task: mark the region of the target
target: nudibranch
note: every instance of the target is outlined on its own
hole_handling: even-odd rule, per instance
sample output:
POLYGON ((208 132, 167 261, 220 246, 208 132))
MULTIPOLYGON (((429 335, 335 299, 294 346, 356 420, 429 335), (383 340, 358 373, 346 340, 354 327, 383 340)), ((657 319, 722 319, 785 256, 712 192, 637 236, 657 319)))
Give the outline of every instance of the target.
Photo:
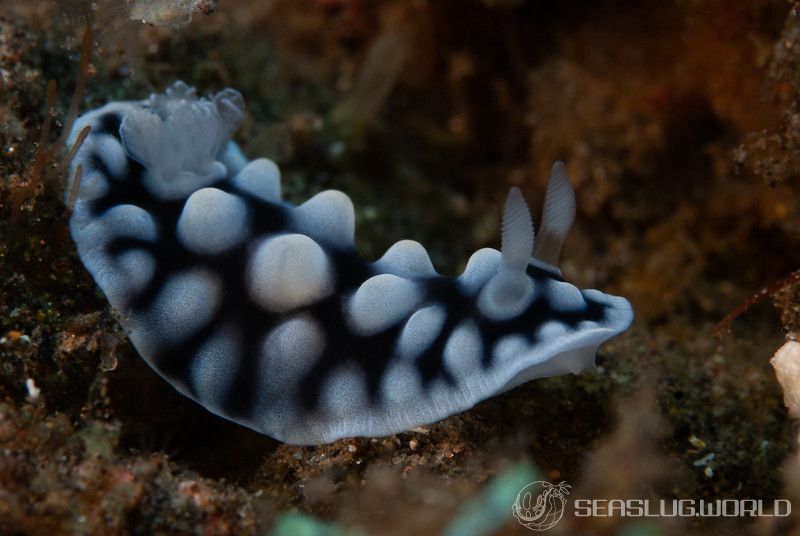
POLYGON ((557 265, 562 243, 575 217, 574 195, 562 162, 553 165, 535 246, 533 220, 519 190, 512 187, 503 210, 501 249, 483 248, 472 255, 460 276, 438 275, 422 245, 412 240, 399 241, 374 263, 360 258, 354 246, 355 213, 349 197, 338 190, 323 191, 297 207, 281 199, 280 169, 267 158, 248 161, 231 137, 244 114, 243 96, 229 88, 205 99, 181 81, 144 101, 111 103, 78 118, 71 134, 73 141, 86 126, 92 128, 71 165, 72 182, 78 165, 83 169, 69 226, 81 259, 113 307, 134 346, 147 363, 179 391, 214 413, 290 444, 320 444, 351 436, 385 436, 437 421, 531 379, 592 369, 599 344, 628 328, 634 316, 628 300, 593 290, 581 290, 564 281, 557 265))

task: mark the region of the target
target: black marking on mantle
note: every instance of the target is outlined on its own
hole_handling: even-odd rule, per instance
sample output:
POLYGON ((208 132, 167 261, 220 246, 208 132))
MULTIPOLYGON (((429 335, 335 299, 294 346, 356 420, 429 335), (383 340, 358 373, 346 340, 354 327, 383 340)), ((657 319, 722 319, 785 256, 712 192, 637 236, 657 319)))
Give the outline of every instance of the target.
MULTIPOLYGON (((223 409, 233 418, 246 420, 252 418, 260 377, 270 372, 261 370, 260 351, 264 338, 287 316, 266 312, 251 299, 246 288, 246 270, 252 239, 287 230, 290 219, 288 205, 267 202, 240 191, 235 192, 248 204, 251 239, 223 254, 210 256, 196 254, 186 249, 176 237, 177 222, 186 199, 165 201, 149 193, 142 182, 145 171, 140 163, 128 157, 128 176, 113 176, 98 154, 90 156, 91 166, 108 178, 108 193, 91 204, 92 215, 97 217, 116 205, 133 204, 147 211, 156 221, 159 234, 155 242, 121 236, 108 245, 108 253, 115 256, 134 249, 143 249, 152 254, 156 262, 155 274, 148 286, 131 300, 127 307, 140 314, 151 307, 170 275, 192 268, 206 268, 218 276, 222 284, 222 302, 211 321, 179 345, 150 356, 163 374, 176 384, 185 386, 194 398, 200 398, 188 381, 190 367, 200 347, 224 324, 236 324, 242 336, 242 354, 223 409)), ((302 406, 309 411, 318 406, 325 379, 340 365, 350 362, 364 372, 368 394, 373 403, 380 403, 380 384, 394 355, 403 322, 371 336, 356 335, 347 327, 343 312, 344 298, 377 272, 352 249, 335 249, 327 247, 326 252, 331 260, 335 275, 335 292, 328 298, 291 313, 307 313, 323 328, 326 341, 323 353, 299 385, 302 406)), ((457 382, 443 361, 444 348, 454 329, 463 321, 472 319, 480 331, 484 350, 482 364, 486 369, 492 365, 492 349, 499 338, 512 333, 526 334, 531 345, 537 342, 535 332, 543 323, 555 320, 574 329, 581 320, 603 320, 606 306, 588 299, 585 311, 570 313, 556 311, 546 299, 538 296, 523 314, 509 321, 495 322, 479 313, 473 296, 468 295, 454 277, 436 277, 418 280, 425 293, 424 304, 440 304, 447 310, 444 326, 432 344, 414 361, 424 387, 439 379, 454 387, 457 382)), ((107 113, 99 119, 100 131, 119 137, 120 115, 107 113)), ((531 265, 526 271, 538 284, 550 279, 562 280, 549 272, 531 265)), ((228 177, 209 185, 230 193, 234 190, 228 177)))

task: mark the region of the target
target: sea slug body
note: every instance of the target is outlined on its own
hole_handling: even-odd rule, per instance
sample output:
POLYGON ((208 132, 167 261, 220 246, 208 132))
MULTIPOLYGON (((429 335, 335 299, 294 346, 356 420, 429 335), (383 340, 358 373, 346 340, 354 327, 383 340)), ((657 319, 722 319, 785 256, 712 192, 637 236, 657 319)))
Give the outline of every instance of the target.
POLYGON ((456 277, 439 276, 421 244, 407 239, 396 243, 376 262, 364 261, 355 251, 355 216, 350 198, 338 191, 324 191, 297 207, 281 200, 280 171, 270 159, 247 160, 230 138, 245 113, 241 94, 229 89, 205 99, 181 81, 165 91, 140 102, 115 102, 81 116, 73 128, 72 139, 88 125, 92 129, 73 162, 71 177, 79 164, 84 171, 69 225, 81 259, 107 297, 141 357, 179 391, 216 414, 291 444, 319 444, 350 436, 385 436, 439 420, 531 379, 592 369, 598 345, 628 328, 634 316, 627 300, 594 290, 581 290, 564 281, 557 266, 561 246, 574 218, 574 196, 562 163, 553 165, 541 222, 535 241, 532 218, 518 189, 512 189, 504 207, 501 251, 485 248, 473 253, 463 273, 456 277))

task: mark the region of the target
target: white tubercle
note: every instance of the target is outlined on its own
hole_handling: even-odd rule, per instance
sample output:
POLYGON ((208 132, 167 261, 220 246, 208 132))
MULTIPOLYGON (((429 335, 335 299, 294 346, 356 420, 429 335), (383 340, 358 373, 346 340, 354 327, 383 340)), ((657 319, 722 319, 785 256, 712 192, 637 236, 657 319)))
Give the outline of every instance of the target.
POLYGON ((239 190, 257 197, 265 201, 277 203, 281 198, 281 177, 280 172, 276 164, 271 160, 264 158, 259 158, 248 163, 233 179, 234 186, 239 190))
POLYGON ((130 335, 139 350, 147 355, 156 350, 171 349, 211 321, 222 299, 222 285, 218 277, 209 271, 197 268, 188 270, 169 276, 150 309, 146 313, 132 315, 132 328, 130 335))
POLYGON ((432 277, 438 275, 424 247, 418 242, 411 240, 401 240, 392 245, 378 261, 376 261, 375 266, 378 270, 407 278, 422 277, 432 277))
POLYGON ((262 344, 262 369, 264 373, 264 382, 269 392, 274 393, 289 389, 312 367, 325 348, 325 338, 324 331, 314 319, 304 313, 290 318, 282 322, 267 335, 262 344))
POLYGON ((411 313, 421 297, 421 293, 416 283, 410 280, 390 274, 381 274, 373 277, 364 282, 357 290, 351 299, 347 308, 348 318, 351 328, 358 333, 364 335, 370 335, 386 329, 400 321, 411 313))
POLYGON ((399 357, 405 361, 412 362, 421 354, 429 348, 441 331, 446 319, 446 309, 440 305, 430 305, 414 312, 410 317, 403 328, 399 337, 396 350, 399 357))
POLYGON ((316 195, 295 209, 294 214, 294 223, 297 231, 306 234, 323 243, 337 247, 349 248, 354 246, 355 222, 355 216, 352 202, 348 196, 339 190, 327 190, 316 195))
POLYGON ((242 199, 215 188, 203 188, 192 194, 187 201, 177 224, 177 234, 182 243, 191 251, 202 254, 217 254, 229 249, 239 243, 246 238, 247 230, 247 207, 242 199))
POLYGON ((316 242, 306 235, 296 234, 289 234, 266 239, 257 246, 250 260, 247 272, 247 283, 250 294, 256 302, 267 310, 273 312, 286 312, 311 304, 328 296, 334 289, 332 269, 324 251, 316 242))
POLYGON ((458 278, 458 280, 465 290, 474 295, 480 290, 489 279, 497 273, 501 266, 502 262, 502 255, 498 250, 491 248, 482 248, 471 255, 464 271, 458 278))

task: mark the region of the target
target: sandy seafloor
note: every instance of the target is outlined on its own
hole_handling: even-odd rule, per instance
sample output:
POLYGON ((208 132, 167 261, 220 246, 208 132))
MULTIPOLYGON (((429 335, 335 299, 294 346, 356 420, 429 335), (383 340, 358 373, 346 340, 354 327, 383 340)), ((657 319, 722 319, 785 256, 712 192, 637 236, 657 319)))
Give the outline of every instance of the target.
MULTIPOLYGON (((130 19, 131 1, 3 1, 0 8, 0 534, 268 534, 272 531, 312 530, 313 521, 364 534, 437 534, 474 514, 489 520, 483 533, 528 534, 511 516, 511 502, 490 503, 488 493, 530 476, 572 485, 569 498, 727 499, 800 500, 798 437, 769 360, 784 341, 800 332, 800 284, 776 284, 800 266, 800 7, 781 0, 721 0, 553 2, 534 0, 221 0, 217 13, 195 15, 187 25, 152 18, 159 26, 130 19), (88 23, 94 28, 88 79, 79 100, 82 111, 119 99, 139 99, 179 78, 207 92, 236 87, 247 100, 248 116, 235 138, 250 157, 269 156, 282 167, 285 197, 297 203, 328 187, 346 191, 356 205, 358 249, 373 260, 401 237, 423 242, 441 273, 458 274, 472 250, 499 245, 500 208, 509 186, 518 185, 538 211, 550 165, 564 159, 577 192, 578 216, 562 257, 567 280, 630 298, 637 316, 631 329, 600 348, 597 374, 536 380, 436 424, 386 438, 344 440, 318 447, 290 447, 213 416, 175 392, 138 357, 74 251, 61 198, 65 182, 58 142, 78 78, 82 32, 88 23), (770 292, 714 335, 717 323, 760 289, 773 286, 770 292), (50 80, 57 82, 56 107, 48 139, 40 142, 48 110, 45 88, 50 80)), ((800 501, 789 518, 574 518, 570 513, 548 534, 800 534, 800 501)))

